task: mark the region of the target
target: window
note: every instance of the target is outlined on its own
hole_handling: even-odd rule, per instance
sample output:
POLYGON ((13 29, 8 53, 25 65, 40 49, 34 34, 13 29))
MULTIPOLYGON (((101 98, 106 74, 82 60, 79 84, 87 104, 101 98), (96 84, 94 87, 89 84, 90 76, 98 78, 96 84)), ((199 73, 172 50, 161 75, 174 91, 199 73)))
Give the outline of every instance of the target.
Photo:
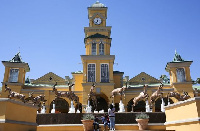
POLYGON ((101 64, 101 82, 105 82, 103 83, 109 82, 109 71, 108 64, 101 64))
POLYGON ((92 43, 92 55, 96 55, 96 43, 92 43))
POLYGON ((9 82, 18 82, 18 79, 19 69, 10 69, 10 71, 9 82))
POLYGON ((185 76, 185 72, 184 68, 178 68, 176 69, 177 77, 177 82, 185 82, 186 81, 185 76))
POLYGON ((95 75, 95 64, 88 64, 88 82, 95 82, 95 78, 96 80, 95 75))
POLYGON ((100 55, 104 55, 104 44, 101 42, 100 41, 99 48, 99 53, 100 55))

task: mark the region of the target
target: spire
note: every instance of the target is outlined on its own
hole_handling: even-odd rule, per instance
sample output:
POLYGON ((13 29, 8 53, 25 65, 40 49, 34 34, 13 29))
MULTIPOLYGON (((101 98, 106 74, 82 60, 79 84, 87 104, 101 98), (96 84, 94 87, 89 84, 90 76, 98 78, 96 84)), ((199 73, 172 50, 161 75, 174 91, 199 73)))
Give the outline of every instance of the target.
POLYGON ((22 63, 23 63, 21 56, 20 57, 20 52, 18 52, 9 62, 22 63))
POLYGON ((175 54, 172 62, 180 62, 184 61, 181 57, 177 52, 175 49, 175 54))

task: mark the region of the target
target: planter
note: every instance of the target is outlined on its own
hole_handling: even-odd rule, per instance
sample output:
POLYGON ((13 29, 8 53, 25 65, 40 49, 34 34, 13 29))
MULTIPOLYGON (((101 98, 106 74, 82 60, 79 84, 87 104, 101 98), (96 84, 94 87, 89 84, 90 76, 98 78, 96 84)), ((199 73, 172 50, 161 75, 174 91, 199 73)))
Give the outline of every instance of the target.
POLYGON ((143 130, 147 129, 149 119, 136 119, 137 123, 138 121, 139 130, 143 130))
POLYGON ((94 120, 81 120, 83 124, 84 131, 93 131, 93 124, 94 120))

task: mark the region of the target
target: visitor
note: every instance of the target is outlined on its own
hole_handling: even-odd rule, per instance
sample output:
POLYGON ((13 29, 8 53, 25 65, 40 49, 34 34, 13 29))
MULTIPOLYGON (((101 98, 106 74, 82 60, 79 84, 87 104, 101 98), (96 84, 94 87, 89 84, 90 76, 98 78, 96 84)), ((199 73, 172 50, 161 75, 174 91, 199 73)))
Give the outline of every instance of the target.
POLYGON ((110 106, 108 110, 108 113, 110 121, 110 130, 115 130, 115 109, 113 105, 111 103, 110 106))
POLYGON ((105 115, 101 117, 103 118, 101 118, 102 120, 103 125, 104 123, 104 131, 106 130, 106 126, 108 126, 108 131, 110 128, 110 123, 109 118, 107 114, 103 114, 105 115))
POLYGON ((94 131, 97 131, 95 130, 99 131, 99 127, 100 129, 99 124, 99 122, 98 124, 99 119, 96 115, 94 121, 93 125, 94 127, 94 131))

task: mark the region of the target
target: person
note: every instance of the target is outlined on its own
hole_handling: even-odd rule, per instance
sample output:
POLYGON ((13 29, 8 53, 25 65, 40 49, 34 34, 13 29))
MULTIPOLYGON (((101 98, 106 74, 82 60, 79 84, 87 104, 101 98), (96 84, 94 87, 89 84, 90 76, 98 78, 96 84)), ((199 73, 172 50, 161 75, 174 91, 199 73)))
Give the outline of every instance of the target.
POLYGON ((103 115, 101 119, 102 121, 103 125, 104 123, 104 131, 106 130, 106 126, 108 126, 108 131, 110 127, 110 125, 109 118, 107 114, 104 114, 104 117, 103 115))
POLYGON ((93 125, 94 127, 94 131, 97 131, 95 130, 99 131, 99 127, 100 129, 99 124, 99 122, 98 124, 99 119, 96 115, 94 121, 93 125))
POLYGON ((110 130, 115 130, 115 109, 113 105, 111 103, 110 106, 108 110, 108 113, 110 121, 110 130))

